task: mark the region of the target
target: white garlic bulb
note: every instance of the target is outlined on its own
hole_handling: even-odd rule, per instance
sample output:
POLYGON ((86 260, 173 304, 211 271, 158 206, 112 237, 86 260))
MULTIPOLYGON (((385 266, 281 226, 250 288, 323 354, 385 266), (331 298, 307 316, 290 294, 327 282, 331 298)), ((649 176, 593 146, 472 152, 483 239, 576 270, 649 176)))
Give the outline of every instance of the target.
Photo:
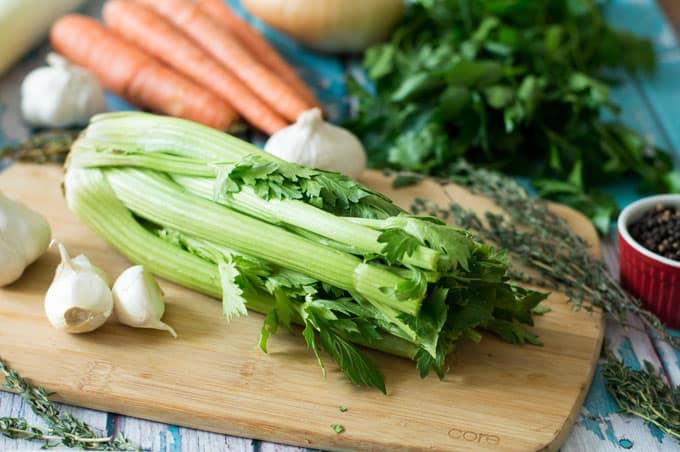
POLYGON ((165 311, 165 305, 162 291, 154 277, 140 264, 129 268, 122 273, 113 285, 113 292, 115 309, 118 320, 125 325, 141 328, 150 328, 168 331, 175 339, 177 335, 173 328, 161 321, 165 311))
POLYGON ((269 138, 265 146, 266 151, 287 161, 331 171, 338 172, 355 179, 366 169, 366 157, 364 149, 360 141, 350 132, 345 129, 335 126, 323 120, 321 111, 316 107, 303 113, 298 118, 297 122, 277 132, 269 138))
POLYGON ((26 267, 39 258, 47 249, 50 242, 51 232, 48 223, 41 215, 22 204, 6 197, 0 192, 0 287, 13 283, 22 275, 26 267))
POLYGON ((21 109, 24 119, 33 126, 42 127, 63 127, 87 124, 91 116, 105 110, 105 101, 103 89, 97 79, 90 73, 84 69, 72 65, 57 53, 50 53, 47 57, 48 66, 37 68, 26 76, 21 87, 21 109))
POLYGON ((56 328, 71 333, 84 333, 92 331, 103 325, 113 312, 113 298, 108 279, 103 271, 97 267, 93 266, 86 256, 81 255, 71 259, 63 244, 58 244, 61 257, 61 262, 57 268, 55 277, 46 294, 45 301, 45 309, 49 322, 56 328))

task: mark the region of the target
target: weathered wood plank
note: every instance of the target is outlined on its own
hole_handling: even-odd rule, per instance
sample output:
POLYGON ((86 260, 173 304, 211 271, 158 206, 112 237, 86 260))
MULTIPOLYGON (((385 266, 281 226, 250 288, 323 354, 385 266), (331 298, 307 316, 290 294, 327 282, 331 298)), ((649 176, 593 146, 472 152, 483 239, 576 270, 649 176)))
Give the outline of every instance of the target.
POLYGON ((654 337, 653 340, 657 350, 657 352, 662 362, 666 375, 670 383, 674 386, 680 385, 680 352, 674 349, 666 342, 654 337))
POLYGON ((204 452, 221 451, 248 452, 255 452, 259 449, 255 447, 260 444, 257 440, 253 440, 190 429, 184 428, 179 428, 179 433, 181 440, 181 451, 188 451, 204 452))
POLYGON ((178 452, 182 451, 181 439, 178 427, 163 424, 131 417, 121 416, 115 415, 113 423, 113 431, 117 434, 122 431, 126 437, 144 450, 163 452, 178 452))
MULTIPOLYGON (((30 408, 18 395, 2 392, 0 392, 0 417, 25 417, 30 424, 44 429, 45 425, 39 417, 32 412, 30 408)), ((64 411, 73 413, 77 418, 87 423, 96 431, 103 435, 107 435, 107 423, 109 415, 104 412, 69 406, 61 404, 56 404, 59 409, 64 411)), ((10 439, 0 435, 0 451, 25 450, 39 449, 42 443, 33 441, 17 440, 10 439)))
MULTIPOLYGON (((597 371, 581 413, 567 442, 562 448, 562 452, 574 452, 590 450, 597 444, 597 451, 619 451, 623 448, 643 452, 673 450, 679 446, 671 437, 665 437, 659 430, 648 425, 640 419, 630 416, 619 414, 615 403, 607 393, 602 372, 604 363, 600 361, 597 371)), ((642 330, 625 329, 616 323, 607 321, 607 344, 628 366, 639 368, 642 361, 649 361, 657 369, 663 368, 648 335, 642 330)), ((640 323, 631 318, 631 323, 640 327, 640 323)))

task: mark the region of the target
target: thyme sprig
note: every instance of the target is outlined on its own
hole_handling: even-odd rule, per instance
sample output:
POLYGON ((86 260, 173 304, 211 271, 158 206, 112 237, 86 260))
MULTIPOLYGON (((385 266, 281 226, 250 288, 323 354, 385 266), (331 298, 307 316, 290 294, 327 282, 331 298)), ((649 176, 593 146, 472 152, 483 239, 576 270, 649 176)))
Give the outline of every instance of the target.
MULTIPOLYGON (((453 199, 449 198, 449 205, 444 208, 435 204, 431 200, 417 199, 411 209, 416 213, 426 213, 441 217, 453 217, 458 225, 476 232, 481 240, 489 241, 508 251, 515 261, 530 269, 533 273, 514 272, 510 276, 519 281, 565 293, 576 309, 592 310, 598 308, 624 326, 636 328, 627 321, 629 313, 636 315, 644 325, 675 348, 680 350, 680 339, 670 335, 658 317, 643 307, 641 301, 626 292, 611 274, 602 260, 592 255, 586 242, 574 232, 562 218, 550 210, 547 202, 529 194, 525 188, 512 178, 486 169, 476 168, 461 159, 452 168, 450 179, 441 181, 442 185, 453 182, 466 187, 471 191, 488 197, 504 210, 500 214, 486 212, 482 218, 473 211, 466 210, 453 199)), ((400 180, 413 180, 413 174, 401 174, 400 180)))
POLYGON ((0 148, 0 160, 7 160, 11 162, 17 161, 37 163, 62 163, 64 162, 72 144, 75 140, 80 132, 80 130, 68 129, 64 130, 56 129, 38 133, 18 144, 0 148))
POLYGON ((85 423, 77 419, 71 413, 63 413, 48 399, 53 394, 40 387, 34 387, 24 379, 15 371, 10 369, 0 357, 0 374, 4 376, 4 388, 16 393, 26 402, 33 412, 46 422, 48 427, 46 431, 28 424, 25 418, 18 417, 14 418, 8 417, 0 418, 0 433, 11 438, 19 439, 44 441, 44 448, 62 446, 86 450, 125 451, 136 451, 140 449, 126 439, 122 434, 115 438, 108 436, 99 436, 85 423))
POLYGON ((667 385, 649 362, 645 362, 643 369, 635 370, 625 366, 623 362, 616 358, 610 350, 605 352, 607 360, 602 374, 607 380, 606 385, 608 392, 616 402, 622 412, 639 417, 658 428, 664 433, 680 439, 680 386, 673 388, 667 385))

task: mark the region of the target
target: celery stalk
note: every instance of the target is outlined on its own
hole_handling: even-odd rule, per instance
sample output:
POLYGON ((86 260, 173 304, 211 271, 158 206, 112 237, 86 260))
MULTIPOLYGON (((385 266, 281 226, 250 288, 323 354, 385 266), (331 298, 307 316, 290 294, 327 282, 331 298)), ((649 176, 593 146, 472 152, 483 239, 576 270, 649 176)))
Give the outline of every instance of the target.
MULTIPOLYGON (((138 223, 113 192, 102 171, 95 169, 69 169, 64 179, 65 189, 68 206, 94 231, 103 237, 131 261, 147 266, 158 276, 218 299, 223 295, 217 266, 178 248, 159 238, 138 223)), ((414 344, 390 335, 383 335, 379 341, 359 341, 361 345, 408 359, 414 358, 418 348, 414 344)), ((269 294, 258 293, 248 298, 248 308, 265 315, 270 312, 275 302, 269 294)), ((302 322, 297 318, 296 323, 302 322)))
MULTIPOLYGON (((125 166, 144 168, 170 173, 175 181, 191 192, 204 198, 216 201, 241 212, 274 224, 286 224, 309 231, 365 253, 381 254, 385 244, 378 241, 380 233, 375 230, 350 222, 300 201, 284 199, 267 201, 259 197, 247 186, 239 192, 216 197, 215 192, 217 165, 209 166, 189 158, 171 155, 157 151, 145 153, 140 150, 128 149, 128 145, 118 145, 112 150, 97 149, 90 143, 86 141, 80 143, 81 152, 74 158, 74 164, 84 167, 125 166)), ((412 254, 404 256, 404 263, 428 270, 437 271, 440 253, 420 245, 412 254)))
POLYGON ((242 214, 186 192, 168 178, 164 178, 142 170, 127 169, 123 170, 113 168, 106 171, 106 176, 117 197, 128 208, 137 214, 152 221, 231 248, 242 253, 261 257, 278 265, 307 275, 343 289, 357 291, 378 308, 388 306, 400 312, 417 315, 423 295, 416 299, 399 300, 386 294, 383 288, 396 288, 403 279, 390 272, 368 264, 364 264, 355 256, 322 246, 275 226, 242 214))

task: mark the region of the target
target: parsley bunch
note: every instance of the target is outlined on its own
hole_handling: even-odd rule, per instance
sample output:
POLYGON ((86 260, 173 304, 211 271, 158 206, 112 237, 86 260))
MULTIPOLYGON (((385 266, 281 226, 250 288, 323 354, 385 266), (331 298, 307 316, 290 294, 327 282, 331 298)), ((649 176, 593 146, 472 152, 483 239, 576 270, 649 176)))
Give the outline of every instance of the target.
POLYGON ((680 190, 680 174, 672 172, 672 160, 666 152, 652 147, 639 135, 616 120, 604 120, 620 110, 608 97, 612 81, 604 69, 622 68, 628 71, 653 71, 655 63, 651 42, 607 26, 595 0, 507 0, 422 0, 411 3, 403 21, 393 32, 390 42, 370 48, 365 55, 364 66, 374 86, 369 91, 353 83, 353 91, 358 97, 358 116, 348 124, 366 146, 372 167, 386 167, 447 177, 452 163, 463 156, 470 161, 531 179, 540 196, 573 206, 588 215, 603 232, 618 209, 612 197, 592 187, 637 174, 642 189, 661 192, 680 190))

